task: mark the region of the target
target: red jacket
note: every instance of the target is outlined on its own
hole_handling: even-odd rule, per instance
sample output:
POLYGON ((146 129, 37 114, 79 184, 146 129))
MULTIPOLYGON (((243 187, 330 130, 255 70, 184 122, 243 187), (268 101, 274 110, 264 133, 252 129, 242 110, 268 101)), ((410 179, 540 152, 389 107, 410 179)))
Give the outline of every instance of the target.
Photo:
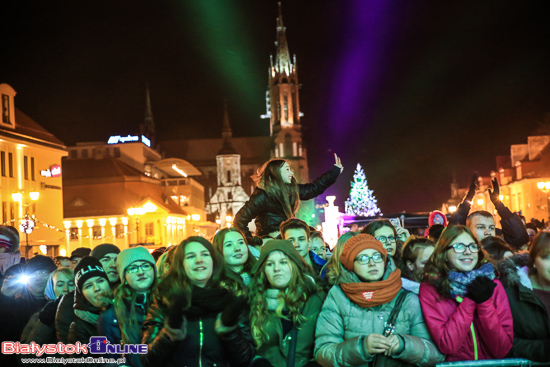
POLYGON ((435 344, 446 357, 446 361, 451 361, 491 359, 500 359, 505 357, 513 345, 513 320, 507 296, 499 280, 494 280, 497 285, 491 298, 484 303, 478 304, 466 297, 461 302, 458 296, 456 300, 449 297, 441 299, 434 286, 423 282, 420 287, 419 297, 426 324, 435 344))

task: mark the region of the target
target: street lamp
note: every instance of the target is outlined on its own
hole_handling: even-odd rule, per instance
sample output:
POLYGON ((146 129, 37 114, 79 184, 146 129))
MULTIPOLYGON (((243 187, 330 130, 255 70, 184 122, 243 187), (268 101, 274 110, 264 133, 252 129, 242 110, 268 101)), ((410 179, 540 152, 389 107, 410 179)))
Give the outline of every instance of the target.
POLYGON ((24 196, 24 192, 18 192, 12 193, 12 200, 19 203, 20 207, 25 208, 25 215, 23 219, 21 219, 20 228, 19 226, 20 231, 25 233, 26 237, 26 243, 27 249, 29 245, 28 240, 28 234, 32 233, 35 226, 35 222, 28 214, 28 207, 34 204, 34 202, 38 200, 40 195, 39 191, 33 191, 29 193, 30 202, 26 204, 23 203, 24 196))

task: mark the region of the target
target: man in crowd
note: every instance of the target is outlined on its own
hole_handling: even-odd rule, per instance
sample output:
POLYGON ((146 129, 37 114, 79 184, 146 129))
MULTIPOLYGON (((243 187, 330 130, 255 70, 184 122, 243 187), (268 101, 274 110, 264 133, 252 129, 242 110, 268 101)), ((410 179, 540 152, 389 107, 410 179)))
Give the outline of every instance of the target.
POLYGON ((291 218, 280 224, 280 229, 281 237, 292 242, 297 251, 302 257, 313 272, 314 275, 319 276, 321 269, 327 262, 313 252, 309 251, 309 244, 310 228, 305 221, 295 218, 291 218))
POLYGON ((83 257, 88 256, 90 255, 91 249, 89 248, 80 247, 71 252, 70 261, 71 262, 70 267, 74 270, 83 257))

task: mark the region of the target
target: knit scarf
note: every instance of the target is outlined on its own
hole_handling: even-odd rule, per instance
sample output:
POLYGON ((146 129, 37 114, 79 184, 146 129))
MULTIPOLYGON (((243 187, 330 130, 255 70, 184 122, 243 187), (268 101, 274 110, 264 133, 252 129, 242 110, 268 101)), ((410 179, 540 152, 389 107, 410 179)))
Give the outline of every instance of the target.
POLYGON ((228 290, 224 288, 204 288, 193 286, 191 300, 191 305, 188 309, 184 311, 185 315, 189 317, 199 317, 208 314, 214 313, 216 314, 222 311, 226 305, 230 302, 231 296, 228 290))
POLYGON ((479 268, 468 272, 462 272, 450 271, 448 276, 451 294, 454 299, 457 295, 458 296, 464 297, 467 291, 468 285, 475 279, 480 276, 484 276, 492 280, 495 279, 495 273, 492 264, 488 262, 483 265, 479 268))
POLYGON ((354 303, 361 307, 366 308, 374 307, 388 303, 395 298, 402 286, 401 273, 398 268, 390 273, 387 279, 376 282, 343 283, 339 285, 347 297, 354 303))
POLYGON ((268 310, 273 311, 275 311, 279 304, 279 302, 277 298, 280 291, 279 289, 268 289, 266 293, 266 298, 268 309, 268 310))

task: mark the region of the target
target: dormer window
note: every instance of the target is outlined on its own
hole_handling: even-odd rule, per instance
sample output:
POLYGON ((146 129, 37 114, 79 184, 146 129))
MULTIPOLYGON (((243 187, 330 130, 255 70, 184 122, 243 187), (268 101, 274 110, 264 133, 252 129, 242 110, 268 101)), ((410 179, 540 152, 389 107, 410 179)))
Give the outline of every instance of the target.
POLYGON ((14 98, 16 94, 15 90, 11 86, 7 84, 0 84, 0 111, 1 115, 0 120, 0 127, 15 129, 15 117, 14 98))

